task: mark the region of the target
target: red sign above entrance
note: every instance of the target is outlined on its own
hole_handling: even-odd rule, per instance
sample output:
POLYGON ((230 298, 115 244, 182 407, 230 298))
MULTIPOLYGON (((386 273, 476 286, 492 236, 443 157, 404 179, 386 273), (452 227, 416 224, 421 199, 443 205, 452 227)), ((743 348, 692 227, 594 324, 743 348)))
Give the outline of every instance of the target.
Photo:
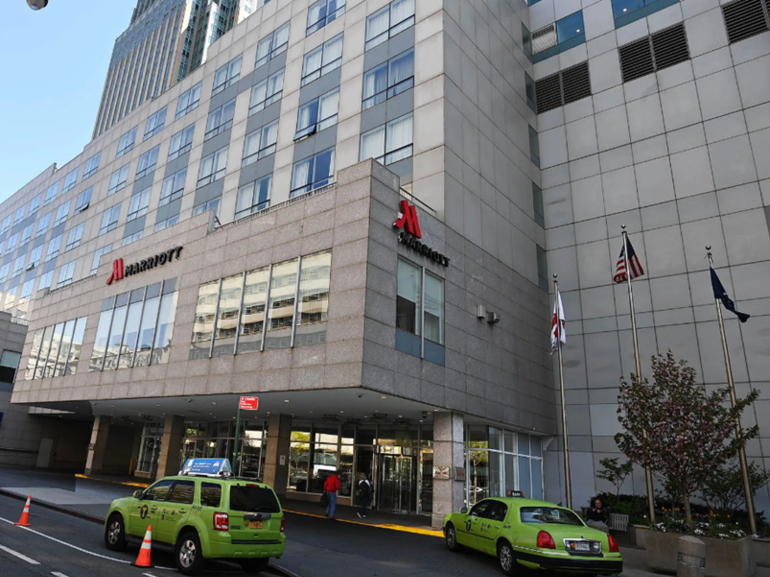
POLYGON ((121 280, 127 276, 130 276, 171 262, 174 258, 179 259, 183 246, 179 246, 158 254, 152 257, 124 267, 124 262, 122 258, 116 259, 113 263, 113 272, 107 281, 107 285, 111 284, 115 281, 121 280))
POLYGON ((394 223, 394 228, 399 228, 403 227, 407 233, 411 234, 417 238, 421 238, 421 233, 415 205, 410 206, 408 200, 400 200, 400 212, 397 219, 394 223))
POLYGON ((404 230, 399 233, 398 238, 398 242, 443 266, 447 267, 449 263, 450 259, 443 254, 433 249, 419 240, 422 236, 415 206, 409 204, 408 200, 400 200, 400 211, 396 220, 393 225, 394 229, 403 227, 404 230))
POLYGON ((254 410, 254 411, 258 410, 258 397, 248 396, 241 396, 240 399, 239 408, 242 410, 254 410))

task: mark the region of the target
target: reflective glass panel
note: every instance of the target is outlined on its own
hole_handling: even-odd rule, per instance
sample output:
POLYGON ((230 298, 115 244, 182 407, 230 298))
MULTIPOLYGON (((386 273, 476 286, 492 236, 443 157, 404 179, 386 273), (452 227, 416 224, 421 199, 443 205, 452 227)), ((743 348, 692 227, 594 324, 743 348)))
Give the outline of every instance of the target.
POLYGON ((67 363, 65 369, 65 375, 74 375, 77 371, 77 365, 81 357, 81 353, 86 325, 87 317, 82 317, 77 320, 75 327, 67 363))
POLYGON ((240 332, 237 353, 261 350, 261 345, 267 296, 269 276, 269 266, 246 273, 243 300, 243 311, 240 326, 240 332))
POLYGON ((168 362, 173 331, 178 293, 174 292, 172 293, 163 295, 160 304, 153 354, 152 364, 164 364, 168 362))
POLYGON ((290 348, 291 344, 291 335, 294 316, 297 275, 297 258, 274 266, 271 281, 267 331, 264 349, 290 348))
POLYGON ((219 290, 220 280, 200 285, 194 322, 190 355, 190 359, 205 358, 209 357, 210 350, 214 327, 219 290))
POLYGON ((238 327, 242 292, 243 274, 239 274, 223 279, 219 296, 219 304, 217 312, 217 318, 212 357, 235 354, 235 344, 238 327))
MULTIPOLYGON (((139 334, 139 339, 134 362, 135 367, 146 366, 150 364, 150 358, 153 346, 153 342, 157 317, 159 309, 160 299, 158 295, 159 287, 155 291, 155 295, 151 298, 146 298, 142 315, 142 319, 139 334)), ((148 297, 151 287, 148 287, 148 297)))
POLYGON ((295 346, 320 344, 325 342, 326 330, 328 315, 331 257, 331 253, 329 251, 303 257, 301 265, 297 324, 295 338, 295 346))

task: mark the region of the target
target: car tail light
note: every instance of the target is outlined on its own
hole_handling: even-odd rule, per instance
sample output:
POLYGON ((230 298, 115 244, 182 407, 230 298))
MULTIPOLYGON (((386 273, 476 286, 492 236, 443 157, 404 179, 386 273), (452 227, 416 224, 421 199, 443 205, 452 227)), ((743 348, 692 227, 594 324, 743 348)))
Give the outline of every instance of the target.
POLYGON ((214 530, 221 531, 229 531, 229 518, 227 513, 214 513, 213 520, 214 530))
POLYGON ((619 552, 619 548, 618 544, 616 540, 612 535, 608 535, 609 547, 609 551, 612 552, 619 552))
POLYGON ((537 547, 547 549, 556 549, 555 543, 552 537, 548 532, 544 531, 540 531, 537 536, 537 547))
POLYGON ((285 517, 282 517, 281 519, 280 532, 285 532, 285 517))

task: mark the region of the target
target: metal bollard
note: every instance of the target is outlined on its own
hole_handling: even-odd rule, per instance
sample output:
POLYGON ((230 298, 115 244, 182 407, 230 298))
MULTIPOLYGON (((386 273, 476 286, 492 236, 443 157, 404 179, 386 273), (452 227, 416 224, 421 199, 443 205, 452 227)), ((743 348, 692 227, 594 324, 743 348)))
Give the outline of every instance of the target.
POLYGON ((704 542, 692 536, 684 536, 679 538, 678 543, 678 552, 677 577, 706 577, 706 548, 704 542))

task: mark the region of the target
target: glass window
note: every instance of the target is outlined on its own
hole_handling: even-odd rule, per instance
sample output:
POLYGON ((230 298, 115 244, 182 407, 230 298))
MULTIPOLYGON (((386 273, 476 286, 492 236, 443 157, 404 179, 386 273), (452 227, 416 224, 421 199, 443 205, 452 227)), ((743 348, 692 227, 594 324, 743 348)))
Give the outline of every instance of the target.
POLYGON ((58 356, 61 348, 61 344, 64 326, 64 323, 59 323, 54 326, 52 339, 43 377, 50 377, 54 376, 58 356))
POLYGON ((65 323, 63 330, 61 342, 58 354, 55 362, 53 374, 52 376, 63 376, 65 373, 65 368, 72 344, 73 334, 75 326, 75 320, 70 320, 65 323))
POLYGON ((272 175, 259 180, 245 185, 239 188, 237 197, 235 217, 236 220, 255 213, 268 207, 270 203, 270 199, 272 175))
POLYGON ((165 106, 161 109, 149 116, 145 126, 144 139, 145 140, 162 131, 164 127, 167 113, 167 107, 165 106))
POLYGON ((192 336, 190 356, 191 359, 203 358, 209 358, 214 329, 214 324, 219 293, 220 280, 211 282, 200 285, 198 296, 192 336))
POLYGON ((547 292, 549 289, 548 270, 547 261, 547 254, 545 250, 537 244, 536 246, 536 251, 538 275, 538 281, 541 289, 547 292))
POLYGON ((138 344, 134 362, 135 367, 145 366, 149 365, 154 342, 154 338, 160 303, 160 283, 147 287, 144 306, 140 328, 138 344))
POLYGON ((152 187, 150 186, 141 191, 134 193, 130 199, 127 220, 129 222, 147 213, 152 187))
POLYGON ((38 228, 35 235, 36 239, 39 236, 46 234, 52 218, 52 213, 48 213, 41 218, 38 224, 38 228))
POLYGON ((290 197, 292 198, 330 184, 333 180, 334 171, 335 149, 331 148, 319 153, 314 156, 295 162, 293 168, 291 190, 290 197))
MULTIPOLYGON (((192 215, 195 216, 204 212, 209 211, 213 211, 218 217, 219 211, 218 213, 220 200, 221 199, 217 198, 199 204, 193 207, 193 211, 192 215)), ((215 227, 218 226, 215 221, 215 227)))
MULTIPOLYGON (((44 201, 44 206, 55 200, 58 190, 59 183, 57 182, 50 186, 47 190, 46 195, 44 201)), ((10 217, 8 217, 8 223, 10 226, 10 217)), ((3 224, 3 229, 5 229, 5 220, 3 224)))
POLYGON ((143 500, 154 501, 165 501, 170 490, 171 486, 174 482, 173 480, 168 480, 166 481, 159 481, 146 490, 143 496, 143 500))
POLYGON ((276 121, 248 134, 245 139, 242 166, 246 166, 260 159, 273 154, 276 150, 278 130, 278 121, 276 121))
POLYGON ((234 99, 213 110, 209 113, 205 136, 205 141, 231 128, 234 116, 236 100, 234 99))
POLYGON ((15 304, 16 297, 18 286, 10 288, 7 292, 6 301, 4 305, 4 310, 9 310, 13 308, 15 304))
POLYGON ((26 210, 26 205, 21 207, 16 211, 14 219, 14 225, 21 221, 24 218, 26 210))
POLYGON ((179 215, 174 215, 164 220, 157 222, 154 228, 154 232, 157 232, 178 223, 179 219, 179 215))
POLYGON ((582 10, 560 19, 556 23, 558 43, 561 43, 571 39, 585 34, 582 10))
POLYGON ((301 106, 298 111, 297 130, 294 140, 300 139, 337 124, 338 117, 339 89, 335 89, 301 106))
POLYGON ((64 235, 60 234, 49 241, 48 249, 46 254, 45 263, 57 257, 60 249, 63 236, 64 235))
POLYGON ((126 246, 141 239, 143 236, 143 230, 139 230, 131 234, 125 235, 122 240, 122 246, 126 246))
POLYGON ((74 212, 75 215, 85 210, 89 207, 93 189, 93 187, 89 187, 81 192, 77 197, 74 212))
POLYGON ((633 0, 612 0, 613 11, 615 19, 621 18, 643 8, 647 4, 653 4, 656 0, 633 0))
POLYGON ((425 279, 425 294, 424 315, 425 338, 437 344, 444 344, 444 280, 426 272, 425 279))
POLYGON ((365 110, 383 102, 413 87, 414 83, 414 50, 413 49, 399 55, 369 71, 364 76, 363 87, 363 109, 365 110))
POLYGON ((344 14, 346 5, 346 0, 319 0, 311 5, 308 12, 307 28, 306 35, 309 35, 325 26, 344 14))
POLYGON ((159 153, 160 145, 158 145, 143 154, 139 157, 135 178, 138 179, 150 173, 155 170, 159 153))
POLYGON ((340 34, 305 55, 303 63, 303 68, 301 85, 303 86, 340 67, 342 58, 343 34, 340 34))
POLYGON ((256 85, 252 88, 250 96, 249 115, 253 114, 280 100, 282 96, 285 70, 283 69, 271 75, 268 79, 256 85))
POLYGON ((542 506, 538 507, 521 507, 520 512, 521 523, 548 524, 552 524, 582 526, 584 525, 580 518, 572 511, 557 507, 542 506))
POLYGON ((214 81, 214 86, 212 92, 212 96, 217 94, 238 81, 240 76, 242 60, 242 56, 240 55, 227 64, 221 67, 215 72, 214 81))
POLYGON ((74 188, 77 182, 78 172, 78 168, 73 169, 65 178, 64 185, 62 190, 62 194, 63 194, 74 188))
POLYGON ((368 17, 366 24, 366 37, 365 50, 368 50, 386 41, 392 37, 414 25, 415 19, 415 0, 394 0, 393 2, 368 17))
POLYGON ((22 230, 19 245, 21 247, 31 240, 33 231, 34 224, 30 224, 22 230))
POLYGON ((21 357, 21 353, 7 350, 3 350, 0 359, 0 382, 9 383, 14 383, 17 371, 21 357))
POLYGON ((204 507, 213 507, 217 508, 220 506, 222 489, 220 484, 202 482, 201 487, 200 504, 204 507))
POLYGON ((101 152, 97 152, 97 153, 87 160, 85 164, 82 180, 84 180, 95 174, 98 170, 99 165, 100 161, 101 152))
POLYGON ((328 315, 331 259, 331 252, 327 251, 301 258, 301 263, 297 322, 294 346, 321 344, 325 342, 328 315))
POLYGON ((41 203, 42 199, 42 195, 40 194, 35 197, 34 197, 30 203, 29 212, 30 216, 31 215, 35 213, 39 210, 41 203))
POLYGON ((216 320, 216 329, 214 335, 213 357, 235 354, 236 335, 238 331, 242 292, 243 274, 238 274, 222 280, 219 296, 216 320))
POLYGON ((382 164, 387 165, 412 156, 413 150, 413 117, 411 113, 361 135, 360 160, 364 160, 368 158, 373 158, 382 164))
POLYGON ((25 380, 30 380, 34 378, 34 374, 40 352, 40 349, 43 338, 44 329, 38 329, 34 334, 27 365, 25 373, 25 380))
POLYGON ((63 374, 66 375, 74 375, 77 371, 77 364, 80 359, 87 319, 87 317, 81 317, 76 320, 68 352, 68 358, 63 374))
POLYGON ((42 253, 43 247, 42 245, 34 248, 30 253, 29 264, 28 262, 27 270, 31 269, 39 265, 42 257, 42 253))
POLYGON ((4 219, 2 223, 2 227, 0 230, 0 234, 4 234, 10 228, 11 224, 11 216, 9 215, 4 219))
POLYGON ((109 244, 100 248, 95 251, 90 272, 91 275, 96 274, 100 261, 100 257, 104 254, 106 254, 112 251, 112 244, 109 244))
POLYGON ((265 350, 291 347, 291 336, 294 319, 297 276, 297 258, 277 265, 273 266, 270 290, 270 298, 268 307, 267 328, 265 340, 265 350))
POLYGON ((308 487, 308 474, 310 459, 310 440, 311 442, 310 428, 295 425, 291 433, 289 473, 289 481, 288 488, 292 489, 299 492, 306 492, 308 487))
POLYGON ((397 312, 396 325, 399 329, 418 336, 421 334, 420 317, 422 286, 422 269, 402 259, 398 260, 397 290, 397 312))
POLYGON ((194 500, 195 488, 195 481, 177 481, 174 485, 168 497, 167 501, 173 503, 188 504, 192 504, 194 500))
POLYGON ((247 272, 244 286, 243 309, 240 325, 240 332, 237 353, 259 350, 261 349, 262 336, 268 291, 269 267, 247 272))
POLYGON ((144 288, 134 290, 130 294, 129 301, 123 334, 121 350, 117 365, 118 369, 132 367, 138 338, 143 304, 144 288))
POLYGON ((132 150, 134 147, 137 131, 137 127, 135 127, 129 131, 121 136, 119 140, 116 158, 120 157, 132 150))
POLYGON ((288 46, 290 27, 288 22, 261 40, 258 45, 255 68, 259 67, 285 51, 288 46))
POLYGON ((122 203, 119 203, 107 209, 106 209, 103 215, 99 232, 100 236, 117 228, 120 211, 122 203))
POLYGON ((535 89, 535 81, 530 75, 525 72, 525 91, 527 103, 530 108, 533 112, 537 112, 536 96, 535 89))
POLYGON ((533 182, 532 185, 534 219, 537 224, 542 227, 545 227, 544 216, 544 210, 542 189, 533 182))
POLYGON ((38 285, 38 290, 41 290, 45 288, 49 288, 52 284, 54 271, 50 270, 40 276, 40 279, 38 285))
POLYGON ((5 249, 6 254, 12 253, 16 248, 19 236, 18 232, 10 236, 7 241, 6 250, 5 249))
POLYGON ((164 179, 159 200, 159 207, 169 203, 183 196, 184 192, 185 183, 187 175, 187 167, 164 179))
POLYGON ((269 488, 248 484, 244 486, 238 485, 231 485, 230 494, 230 509, 234 511, 257 511, 269 513, 281 513, 280 505, 273 491, 269 488))
POLYGON ((197 186, 200 187, 213 182, 225 176, 228 148, 226 145, 225 147, 205 157, 201 160, 198 179, 197 186))
POLYGON ((170 146, 168 157, 168 161, 188 152, 191 148, 194 132, 195 125, 191 123, 191 125, 178 132, 171 137, 170 146))
POLYGON ((8 263, 3 265, 0 268, 0 282, 4 282, 7 278, 10 270, 10 263, 8 263))
POLYGON ((539 140, 537 131, 531 126, 528 125, 529 131, 530 157, 532 161, 536 166, 540 167, 540 159, 539 140))
POLYGON ((67 202, 61 205, 58 209, 56 214, 56 218, 54 224, 55 227, 65 222, 67 219, 69 212, 71 201, 67 201, 67 202))
POLYGON ((194 109, 198 106, 200 101, 201 87, 202 84, 200 82, 180 95, 177 105, 175 120, 180 118, 194 109))
MULTIPOLYGON (((160 304, 152 358, 152 364, 164 364, 168 362, 170 355, 170 348, 173 335, 173 330, 177 301, 178 292, 172 292, 162 296, 160 304)), ((164 285, 164 289, 171 284, 167 280, 164 285)))
POLYGON ((65 264, 61 267, 57 283, 57 287, 61 287, 71 283, 73 279, 75 268, 76 261, 72 261, 65 264))
POLYGON ((34 377, 36 379, 44 378, 43 377, 45 373, 46 364, 50 349, 53 333, 54 326, 49 326, 44 329, 44 333, 42 338, 38 360, 35 370, 34 377))
POLYGON ((82 223, 70 229, 65 248, 65 252, 71 250, 80 246, 83 234, 85 224, 82 223))
POLYGON ((128 164, 117 170, 111 175, 108 192, 108 196, 112 195, 125 187, 127 182, 128 174, 130 165, 128 164))
POLYGON ((15 259, 13 267, 11 276, 13 277, 17 276, 21 274, 24 268, 24 263, 26 259, 26 256, 22 254, 15 259))

